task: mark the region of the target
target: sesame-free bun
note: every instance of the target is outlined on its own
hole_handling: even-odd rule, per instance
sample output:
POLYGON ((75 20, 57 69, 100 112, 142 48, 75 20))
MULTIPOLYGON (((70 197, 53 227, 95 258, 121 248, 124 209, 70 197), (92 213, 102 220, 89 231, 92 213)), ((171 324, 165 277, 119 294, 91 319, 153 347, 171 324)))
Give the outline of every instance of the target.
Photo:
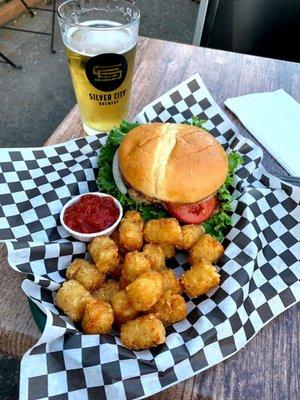
POLYGON ((195 126, 184 124, 162 123, 149 123, 135 128, 126 135, 119 148, 119 166, 123 177, 127 184, 137 191, 148 197, 171 203, 193 203, 198 202, 215 193, 225 181, 228 171, 228 163, 227 156, 223 148, 213 136, 204 130, 195 126))

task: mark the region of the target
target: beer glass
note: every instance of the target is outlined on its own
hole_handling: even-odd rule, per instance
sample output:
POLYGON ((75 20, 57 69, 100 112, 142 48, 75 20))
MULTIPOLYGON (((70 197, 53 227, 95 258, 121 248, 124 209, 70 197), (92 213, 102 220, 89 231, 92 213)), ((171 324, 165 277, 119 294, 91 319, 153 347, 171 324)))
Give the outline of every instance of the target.
POLYGON ((135 55, 140 15, 138 8, 128 1, 122 0, 68 0, 60 5, 58 9, 58 16, 63 40, 68 60, 69 68, 84 129, 87 134, 94 134, 103 131, 109 131, 113 126, 117 126, 123 118, 127 117, 129 106, 135 55))

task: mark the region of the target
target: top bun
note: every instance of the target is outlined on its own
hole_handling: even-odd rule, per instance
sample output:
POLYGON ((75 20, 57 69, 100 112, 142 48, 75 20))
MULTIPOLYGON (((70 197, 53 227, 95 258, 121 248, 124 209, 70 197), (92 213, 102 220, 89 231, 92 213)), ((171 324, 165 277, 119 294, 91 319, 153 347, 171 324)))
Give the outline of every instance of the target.
POLYGON ((225 181, 228 171, 228 161, 227 156, 223 148, 213 136, 204 130, 195 126, 184 124, 162 123, 149 123, 135 128, 126 135, 119 148, 119 167, 126 182, 134 189, 149 197, 166 202, 177 203, 194 203, 203 200, 216 192, 225 181))

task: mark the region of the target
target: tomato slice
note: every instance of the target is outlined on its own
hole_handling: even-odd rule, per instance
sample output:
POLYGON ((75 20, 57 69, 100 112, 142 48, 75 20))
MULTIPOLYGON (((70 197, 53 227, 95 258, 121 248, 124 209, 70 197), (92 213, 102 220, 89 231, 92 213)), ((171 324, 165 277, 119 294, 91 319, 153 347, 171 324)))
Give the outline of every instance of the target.
POLYGON ((216 196, 212 196, 207 199, 197 203, 190 204, 186 204, 166 203, 166 206, 169 213, 180 221, 189 224, 198 224, 210 218, 216 208, 218 204, 218 200, 216 196))

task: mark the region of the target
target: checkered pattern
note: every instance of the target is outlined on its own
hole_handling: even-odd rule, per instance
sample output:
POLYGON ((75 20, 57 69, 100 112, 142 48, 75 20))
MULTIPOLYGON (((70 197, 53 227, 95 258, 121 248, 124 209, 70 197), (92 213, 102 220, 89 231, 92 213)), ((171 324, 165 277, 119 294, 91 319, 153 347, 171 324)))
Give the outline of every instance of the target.
POLYGON ((2 150, 0 158, 0 240, 6 240, 9 251, 9 263, 19 271, 47 278, 60 283, 64 278, 64 266, 75 257, 85 254, 85 244, 70 241, 68 234, 59 223, 59 215, 63 205, 75 195, 88 192, 98 191, 95 175, 99 150, 105 139, 105 134, 94 137, 87 137, 65 143, 61 145, 46 148, 15 150, 2 150))
MULTIPOLYGON (((220 362, 240 349, 268 322, 300 299, 299 277, 300 239, 300 189, 284 182, 267 173, 261 165, 262 151, 250 141, 240 136, 235 127, 215 103, 197 74, 148 106, 136 117, 139 122, 158 121, 182 122, 194 115, 208 120, 206 126, 228 151, 237 150, 244 156, 244 165, 237 171, 234 182, 234 200, 233 226, 224 241, 226 250, 218 265, 221 276, 221 286, 198 299, 187 300, 188 314, 186 319, 167 328, 166 343, 156 348, 139 352, 129 350, 121 344, 117 332, 107 335, 82 335, 68 318, 61 314, 53 304, 54 294, 64 279, 64 271, 73 258, 86 255, 85 245, 70 239, 59 224, 58 214, 63 205, 72 195, 96 190, 94 174, 99 150, 103 142, 103 136, 83 138, 50 148, 0 151, 0 239, 7 241, 9 264, 16 270, 33 275, 35 281, 25 280, 22 287, 26 294, 46 313, 47 319, 45 330, 40 340, 22 359, 20 399, 133 399, 146 397, 188 378, 220 362)), ((168 263, 179 275, 187 266, 185 255, 180 253, 168 263)))

